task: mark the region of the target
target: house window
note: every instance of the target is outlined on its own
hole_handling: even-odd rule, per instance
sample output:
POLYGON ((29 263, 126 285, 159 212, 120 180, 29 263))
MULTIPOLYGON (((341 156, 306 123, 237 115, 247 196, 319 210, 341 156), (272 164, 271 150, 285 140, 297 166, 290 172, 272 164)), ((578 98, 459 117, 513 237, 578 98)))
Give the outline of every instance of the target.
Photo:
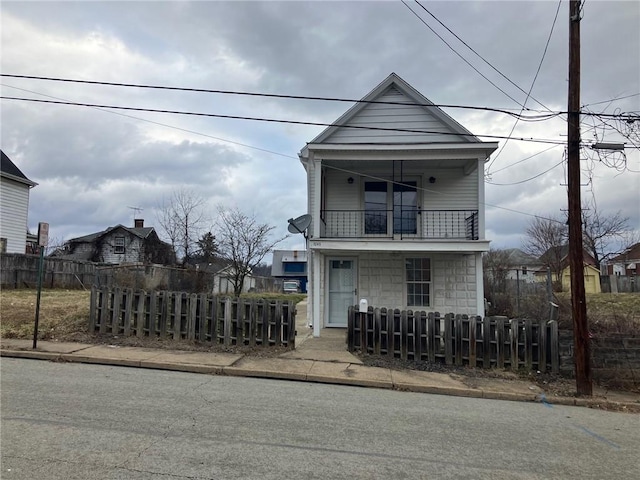
POLYGON ((527 268, 528 267, 524 266, 522 268, 522 274, 526 276, 527 274, 527 268))
POLYGON ((304 273, 305 269, 306 263, 302 262, 286 262, 288 263, 283 263, 283 272, 286 273, 304 273))
POLYGON ((114 253, 119 254, 124 254, 125 252, 125 238, 123 237, 115 237, 115 244, 114 253))
POLYGON ((407 294, 407 306, 419 306, 426 307, 430 306, 430 295, 431 277, 430 258, 407 258, 405 263, 407 294))
POLYGON ((417 234, 417 218, 418 206, 417 181, 408 182, 404 180, 401 184, 381 181, 373 181, 365 183, 364 189, 365 229, 365 234, 374 234, 389 235, 388 222, 388 212, 393 211, 393 234, 417 234))
POLYGON ((364 203, 365 212, 364 216, 365 228, 365 234, 387 234, 387 182, 365 182, 364 203))
POLYGON ((416 187, 418 182, 402 182, 402 184, 393 184, 393 206, 394 234, 417 234, 417 192, 416 187))

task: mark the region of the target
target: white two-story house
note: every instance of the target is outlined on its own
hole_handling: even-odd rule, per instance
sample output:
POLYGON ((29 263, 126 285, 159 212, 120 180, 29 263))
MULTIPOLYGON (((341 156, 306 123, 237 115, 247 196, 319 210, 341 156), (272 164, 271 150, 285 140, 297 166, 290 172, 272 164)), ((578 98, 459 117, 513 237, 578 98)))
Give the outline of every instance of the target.
POLYGON ((484 315, 482 253, 489 250, 489 241, 485 239, 484 188, 484 164, 497 147, 497 142, 482 142, 398 76, 392 74, 301 150, 299 157, 307 173, 308 189, 308 212, 313 216, 309 232, 309 297, 308 320, 313 324, 315 337, 326 327, 346 327, 348 307, 366 298, 368 306, 484 315))

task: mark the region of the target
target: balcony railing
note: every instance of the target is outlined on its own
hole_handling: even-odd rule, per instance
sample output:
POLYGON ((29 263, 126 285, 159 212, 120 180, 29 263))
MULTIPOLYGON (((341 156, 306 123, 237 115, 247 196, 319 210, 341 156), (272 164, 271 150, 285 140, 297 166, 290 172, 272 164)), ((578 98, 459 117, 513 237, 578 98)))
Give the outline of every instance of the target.
POLYGON ((478 218, 478 210, 435 210, 399 209, 393 210, 322 210, 321 215, 322 224, 321 233, 322 238, 372 238, 413 239, 454 239, 475 240, 479 239, 478 218))

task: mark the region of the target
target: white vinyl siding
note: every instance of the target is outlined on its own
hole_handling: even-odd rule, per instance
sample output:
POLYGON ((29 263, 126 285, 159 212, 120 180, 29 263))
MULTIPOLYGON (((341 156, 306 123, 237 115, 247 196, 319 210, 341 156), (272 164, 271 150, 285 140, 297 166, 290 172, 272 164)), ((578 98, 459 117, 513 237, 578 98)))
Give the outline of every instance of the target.
POLYGON ((6 178, 2 178, 0 188, 0 209, 1 213, 0 222, 0 237, 7 239, 6 253, 25 253, 29 199, 29 187, 22 183, 11 180, 6 178))
MULTIPOLYGON (((369 104, 345 125, 350 126, 375 127, 379 128, 394 129, 422 130, 430 133, 418 133, 387 130, 369 130, 357 128, 340 128, 326 139, 325 143, 403 143, 426 142, 464 142, 468 140, 464 137, 459 135, 453 135, 454 131, 424 108, 416 105, 399 105, 369 104)), ((410 99, 394 87, 389 87, 387 91, 377 100, 381 101, 402 102, 413 103, 410 99)))
POLYGON ((426 172, 423 181, 423 209, 432 210, 478 209, 478 184, 477 180, 478 170, 476 169, 468 175, 464 174, 462 168, 457 169, 434 169, 426 172), (429 183, 430 176, 436 179, 435 183, 429 183))

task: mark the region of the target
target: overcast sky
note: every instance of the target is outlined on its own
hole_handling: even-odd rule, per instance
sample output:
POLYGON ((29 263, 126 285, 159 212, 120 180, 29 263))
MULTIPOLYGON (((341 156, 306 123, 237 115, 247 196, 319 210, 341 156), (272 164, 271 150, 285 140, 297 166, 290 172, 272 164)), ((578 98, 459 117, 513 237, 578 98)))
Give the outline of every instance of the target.
MULTIPOLYGON (((524 102, 542 58, 559 2, 422 2, 429 11, 504 75, 489 67, 416 3, 407 3, 462 56, 497 86, 480 76, 400 2, 1 2, 1 69, 3 74, 323 97, 361 98, 394 71, 434 103, 516 109, 524 102)), ((236 207, 276 227, 278 236, 286 233, 287 219, 307 212, 305 174, 296 154, 324 128, 318 127, 142 112, 108 111, 84 107, 1 100, 1 148, 37 186, 31 191, 29 225, 34 232, 39 221, 50 222, 50 238, 61 240, 92 233, 117 224, 132 225, 136 206, 147 227, 157 225, 155 210, 179 188, 207 199, 213 221, 217 205, 236 207)), ((500 148, 487 164, 487 236, 495 248, 520 247, 530 215, 560 216, 567 207, 562 145, 501 139, 500 148)), ((2 95, 76 102, 329 123, 337 119, 351 104, 76 84, 2 77, 2 95)), ((581 103, 597 113, 640 113, 640 2, 586 1, 581 22, 582 58, 581 103)), ((600 214, 621 212, 640 231, 640 156, 637 149, 626 148, 626 161, 619 155, 602 160, 590 149, 583 150, 583 198, 596 202, 600 214)), ((526 106, 536 110, 566 111, 567 102, 569 2, 563 0, 544 60, 526 106)), ((503 114, 447 107, 445 111, 476 135, 510 136, 515 120, 503 114)), ((612 128, 635 128, 636 145, 640 121, 632 125, 583 116, 583 143, 627 141, 612 128)), ((538 122, 518 122, 512 137, 565 141, 566 125, 561 117, 538 122)), ((293 235, 278 248, 304 248, 303 238, 293 235)))

